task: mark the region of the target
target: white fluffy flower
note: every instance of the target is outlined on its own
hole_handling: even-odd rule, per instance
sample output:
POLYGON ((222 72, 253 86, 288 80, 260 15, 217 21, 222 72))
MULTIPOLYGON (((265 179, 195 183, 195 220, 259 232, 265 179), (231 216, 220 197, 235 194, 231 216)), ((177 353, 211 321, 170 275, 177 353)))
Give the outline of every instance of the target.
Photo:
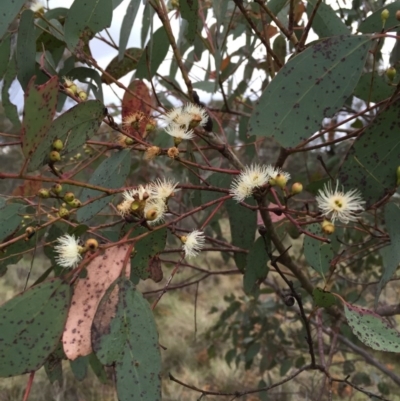
POLYGON ((185 113, 183 107, 179 107, 171 110, 164 116, 163 115, 163 120, 169 125, 174 125, 181 126, 185 128, 187 128, 189 125, 191 121, 191 116, 187 113, 185 113))
POLYGON ((179 184, 171 180, 166 179, 162 180, 161 179, 157 179, 157 180, 149 185, 150 192, 152 198, 157 198, 166 199, 174 195, 174 192, 177 191, 175 187, 179 184))
POLYGON ((154 198, 156 199, 151 199, 147 201, 145 206, 144 209, 144 217, 146 220, 150 225, 154 225, 163 221, 166 213, 167 209, 164 199, 160 198, 154 198))
POLYGON ((205 241, 205 237, 203 232, 199 230, 194 230, 186 236, 182 236, 181 239, 183 246, 182 248, 185 253, 185 257, 191 258, 197 256, 197 254, 201 251, 204 246, 205 241))
POLYGON ((288 172, 284 171, 280 168, 275 168, 274 166, 270 165, 269 164, 266 168, 267 172, 271 179, 275 180, 278 176, 282 176, 287 181, 289 180, 291 176, 290 175, 288 172))
POLYGON ((202 127, 206 124, 208 119, 208 115, 205 109, 198 105, 191 103, 187 103, 183 110, 185 114, 189 115, 190 117, 191 126, 194 127, 198 126, 202 127))
POLYGON ((31 4, 30 9, 35 13, 39 12, 42 13, 44 12, 44 6, 42 2, 40 1, 36 1, 31 4))
POLYGON ((182 140, 186 140, 193 139, 195 136, 193 130, 187 130, 186 128, 174 123, 171 124, 165 128, 166 133, 170 135, 175 138, 178 138, 182 140))
POLYGON ((355 213, 364 210, 364 206, 365 202, 362 198, 360 193, 357 189, 353 189, 345 193, 343 189, 339 191, 339 183, 337 180, 335 189, 332 188, 331 182, 325 184, 323 189, 319 191, 316 200, 319 208, 324 216, 329 217, 333 223, 337 219, 343 223, 347 223, 350 221, 356 221, 355 213))
POLYGON ((246 166, 240 174, 233 182, 230 189, 230 193, 234 196, 232 197, 239 202, 244 200, 244 199, 252 194, 254 189, 261 186, 266 184, 271 176, 268 173, 268 167, 256 164, 250 166, 246 166))
POLYGON ((123 194, 124 200, 132 202, 136 200, 144 200, 148 198, 150 194, 150 189, 148 185, 142 186, 144 185, 139 185, 138 188, 124 191, 123 194))
POLYGON ((57 239, 58 244, 54 248, 58 255, 55 259, 60 266, 68 268, 72 267, 76 267, 80 261, 82 257, 80 253, 81 248, 78 243, 78 239, 73 236, 67 234, 57 239))

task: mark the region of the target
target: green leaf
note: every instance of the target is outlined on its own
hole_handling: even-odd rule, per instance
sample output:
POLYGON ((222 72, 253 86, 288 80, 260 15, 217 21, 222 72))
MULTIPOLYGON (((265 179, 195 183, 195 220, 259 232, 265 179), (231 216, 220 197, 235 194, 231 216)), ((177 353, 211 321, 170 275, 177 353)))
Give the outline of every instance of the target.
MULTIPOLYGON (((135 248, 136 254, 131 260, 131 271, 137 276, 144 280, 150 277, 150 273, 148 270, 149 262, 151 258, 160 252, 164 250, 166 242, 167 234, 167 228, 163 228, 158 230, 150 232, 147 236, 140 240, 135 243, 135 248)), ((144 229, 134 231, 135 236, 148 231, 144 229)))
POLYGON ((243 278, 243 285, 245 294, 250 294, 254 293, 257 288, 257 284, 260 280, 264 280, 267 276, 269 269, 267 265, 269 259, 265 248, 265 244, 263 238, 259 237, 255 242, 247 255, 247 260, 246 269, 243 278))
POLYGON ((2 79, 7 69, 8 63, 9 65, 10 55, 11 35, 6 35, 0 43, 0 80, 2 79))
MULTIPOLYGON (((323 2, 321 2, 318 7, 317 12, 313 20, 312 24, 312 28, 315 32, 320 38, 329 37, 339 35, 349 35, 350 31, 343 21, 339 18, 336 12, 328 5, 323 2)), ((316 0, 312 0, 307 2, 307 15, 309 19, 317 2, 316 0)))
POLYGON ((35 40, 34 13, 30 10, 25 10, 22 14, 19 25, 16 52, 16 58, 18 69, 18 79, 24 91, 35 74, 36 51, 35 40))
POLYGON ((62 346, 61 342, 59 342, 57 347, 55 351, 50 354, 46 361, 44 365, 47 377, 52 384, 57 381, 60 386, 63 382, 63 376, 62 361, 65 357, 62 346))
POLYGON ((10 204, 0 210, 0 243, 8 236, 14 232, 17 228, 21 222, 21 216, 18 215, 18 213, 22 208, 22 204, 13 203, 15 204, 10 204))
POLYGON ((99 360, 104 364, 111 364, 115 365, 117 391, 119 400, 124 401, 132 400, 153 401, 161 400, 161 359, 158 342, 158 335, 153 315, 148 303, 129 280, 123 277, 116 280, 109 289, 101 301, 92 325, 92 346, 99 360))
MULTIPOLYGON (((324 243, 305 234, 304 239, 304 255, 308 264, 316 271, 322 276, 324 277, 329 270, 330 263, 334 257, 334 252, 333 252, 331 244, 324 243)), ((318 223, 314 223, 314 224, 307 226, 307 230, 311 233, 321 236, 322 232, 320 225, 318 223)))
MULTIPOLYGON (((138 61, 143 53, 143 50, 138 48, 128 48, 123 56, 122 60, 119 59, 119 56, 114 57, 111 61, 106 68, 106 72, 113 76, 117 80, 124 76, 130 72, 137 68, 138 61), (126 56, 129 55, 130 57, 126 56)), ((101 75, 101 80, 105 83, 110 85, 113 81, 105 74, 101 75)))
POLYGON ((391 352, 400 352, 400 333, 391 327, 389 325, 384 319, 375 313, 367 309, 345 303, 344 306, 346 319, 354 334, 366 345, 376 350, 391 352))
POLYGON ((101 123, 104 113, 104 107, 101 102, 94 100, 89 100, 73 107, 69 110, 53 121, 46 135, 39 144, 32 155, 28 167, 28 171, 33 171, 37 169, 48 161, 48 155, 51 150, 52 143, 56 139, 61 139, 65 146, 62 153, 70 152, 80 146, 96 133, 101 123))
POLYGON ((132 28, 140 6, 140 1, 136 0, 131 0, 127 8, 126 13, 122 22, 120 31, 119 50, 118 57, 118 61, 122 61, 125 56, 124 56, 126 48, 132 28))
POLYGON ((107 375, 103 366, 93 351, 88 357, 90 366, 97 377, 101 383, 106 384, 108 380, 107 379, 107 375))
POLYGON ((390 97, 394 93, 395 87, 390 85, 385 78, 384 75, 380 75, 376 72, 370 72, 362 75, 354 91, 354 95, 359 98, 367 102, 369 101, 374 102, 379 102, 390 97))
POLYGON ((393 31, 400 25, 399 21, 396 18, 396 11, 400 9, 400 1, 395 1, 395 2, 388 4, 378 10, 364 20, 359 26, 358 31, 362 33, 380 33, 383 27, 381 16, 382 11, 386 8, 389 12, 389 17, 386 21, 384 29, 386 30, 393 31))
POLYGON ((19 118, 17 108, 10 100, 9 90, 17 74, 17 68, 16 64, 15 57, 12 57, 8 64, 7 69, 4 76, 2 90, 2 105, 3 105, 6 117, 10 120, 13 125, 15 130, 19 132, 21 125, 19 118))
POLYGON ((91 85, 91 89, 92 89, 97 100, 98 100, 102 103, 104 103, 102 87, 102 82, 99 73, 95 69, 84 67, 78 67, 68 71, 68 75, 72 80, 76 79, 84 83, 91 83, 91 81, 95 81, 97 88, 91 85))
POLYGON ((400 150, 400 139, 397 126, 400 113, 400 102, 394 102, 390 107, 382 111, 366 129, 355 141, 349 150, 345 160, 340 168, 338 177, 340 182, 343 184, 346 190, 357 188, 361 193, 363 198, 366 202, 367 208, 381 199, 396 188, 396 169, 399 164, 400 150))
POLYGON ((169 46, 169 40, 164 28, 162 26, 151 36, 150 41, 144 50, 138 63, 135 77, 139 79, 141 78, 152 79, 156 74, 158 69, 161 64, 165 59, 168 52, 169 46))
POLYGON ((65 34, 65 40, 69 48, 72 52, 76 51, 78 46, 81 34, 88 28, 92 34, 97 33, 111 25, 113 10, 112 0, 87 0, 83 1, 79 0, 75 0, 68 12, 64 26, 65 34))
POLYGON ((53 120, 56 110, 58 95, 58 77, 54 76, 43 85, 35 86, 35 77, 32 78, 26 89, 21 138, 22 144, 22 150, 25 157, 30 159, 39 145, 46 137, 53 120))
MULTIPOLYGON (((234 200, 230 199, 225 203, 228 213, 232 239, 232 245, 236 246, 243 249, 249 250, 252 246, 254 242, 254 239, 257 226, 257 214, 253 211, 240 205, 234 200)), ((247 257, 246 253, 234 252, 234 258, 236 265, 241 272, 244 272, 247 264, 247 257)), ((255 205, 255 201, 252 199, 246 202, 251 205, 255 205)))
MULTIPOLYGON (((117 188, 123 186, 124 182, 130 171, 130 149, 125 149, 114 153, 108 158, 102 162, 89 179, 89 183, 111 189, 117 188)), ((80 222, 88 221, 105 207, 110 202, 114 195, 111 195, 97 200, 89 204, 78 209, 77 216, 77 220, 80 222)), ((105 194, 104 193, 96 190, 85 188, 82 192, 80 199, 83 203, 89 200, 105 194)))
POLYGON ((193 88, 195 89, 199 89, 209 93, 214 93, 215 91, 215 82, 207 81, 200 81, 202 82, 197 82, 193 83, 193 88))
POLYGON ((284 147, 294 147, 300 142, 309 138, 313 133, 319 129, 324 118, 331 117, 341 108, 353 91, 360 77, 370 45, 371 38, 366 36, 352 36, 348 35, 330 38, 315 44, 293 58, 284 66, 262 94, 254 110, 249 122, 249 135, 255 135, 273 137, 284 147))
POLYGON ((6 1, 2 2, 0 16, 0 40, 5 35, 10 25, 16 17, 18 13, 24 4, 26 0, 15 0, 13 1, 6 1))
POLYGON ((89 360, 87 356, 83 357, 79 357, 76 359, 70 362, 71 369, 75 377, 78 381, 81 381, 85 379, 87 375, 87 371, 89 362, 89 360))
POLYGON ((318 287, 315 287, 312 294, 314 301, 315 305, 319 307, 328 308, 336 304, 336 298, 333 294, 318 287))
POLYGON ((396 271, 400 261, 400 209, 395 203, 388 203, 385 207, 385 221, 390 240, 390 245, 379 250, 382 257, 383 269, 383 273, 377 288, 375 304, 376 307, 381 291, 386 284, 392 277, 396 271))
POLYGON ((54 279, 33 287, 11 299, 0 307, 0 377, 6 377, 19 375, 39 369, 58 344, 64 328, 71 296, 70 285, 59 279, 54 279))
POLYGON ((194 41, 196 36, 197 26, 199 20, 198 13, 198 0, 180 0, 179 5, 181 13, 182 18, 185 19, 188 23, 186 35, 187 40, 191 45, 194 41))

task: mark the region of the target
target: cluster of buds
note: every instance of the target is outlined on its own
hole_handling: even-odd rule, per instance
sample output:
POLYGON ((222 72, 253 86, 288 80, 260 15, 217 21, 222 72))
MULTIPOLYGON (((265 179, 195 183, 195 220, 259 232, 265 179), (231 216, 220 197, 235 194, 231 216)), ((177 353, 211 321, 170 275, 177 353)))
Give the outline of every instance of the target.
POLYGON ((63 77, 64 81, 65 92, 75 97, 77 97, 82 101, 86 101, 87 99, 87 94, 84 90, 80 88, 70 79, 66 77, 63 77))
MULTIPOLYGON (((61 193, 63 189, 61 184, 54 184, 50 189, 42 188, 37 192, 37 197, 44 199, 52 198, 61 199, 64 201, 59 208, 57 214, 59 217, 67 219, 70 215, 70 211, 67 207, 67 205, 73 208, 79 208, 82 204, 80 200, 76 198, 73 192, 66 192, 63 196, 61 193)), ((50 215, 49 218, 53 218, 50 215)))
POLYGON ((174 143, 176 147, 184 140, 189 140, 194 138, 194 128, 199 127, 204 127, 208 120, 208 115, 205 109, 195 104, 188 103, 185 106, 176 108, 169 111, 164 117, 165 122, 168 124, 165 130, 167 134, 171 135, 174 139, 174 143))
POLYGON ((167 211, 167 203, 169 198, 173 197, 176 190, 177 183, 167 180, 157 180, 157 181, 144 186, 140 185, 137 189, 129 190, 123 193, 124 200, 117 206, 117 209, 121 215, 128 221, 145 221, 152 225, 162 222, 167 211))
POLYGON ((63 140, 57 139, 53 142, 52 147, 52 151, 50 151, 49 156, 48 155, 51 164, 53 164, 60 161, 61 160, 61 156, 60 152, 61 152, 64 146, 64 145, 62 141, 63 140))

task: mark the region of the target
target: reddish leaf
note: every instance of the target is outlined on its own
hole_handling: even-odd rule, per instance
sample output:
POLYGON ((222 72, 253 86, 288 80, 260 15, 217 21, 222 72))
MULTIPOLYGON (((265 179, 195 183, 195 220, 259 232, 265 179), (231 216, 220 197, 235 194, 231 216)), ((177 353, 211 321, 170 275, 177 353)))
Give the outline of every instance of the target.
MULTIPOLYGON (((122 271, 125 257, 129 249, 126 245, 109 248, 102 254, 89 263, 87 267, 87 277, 79 279, 75 287, 69 312, 62 339, 64 351, 68 359, 73 360, 79 357, 88 355, 92 352, 91 339, 91 326, 100 301, 110 286, 120 275, 122 271)), ((128 263, 125 270, 125 274, 130 277, 130 263, 128 263)))
POLYGON ((13 196, 19 196, 24 197, 29 196, 36 195, 39 190, 42 186, 42 182, 40 181, 31 181, 25 180, 23 183, 15 188, 12 193, 13 196))

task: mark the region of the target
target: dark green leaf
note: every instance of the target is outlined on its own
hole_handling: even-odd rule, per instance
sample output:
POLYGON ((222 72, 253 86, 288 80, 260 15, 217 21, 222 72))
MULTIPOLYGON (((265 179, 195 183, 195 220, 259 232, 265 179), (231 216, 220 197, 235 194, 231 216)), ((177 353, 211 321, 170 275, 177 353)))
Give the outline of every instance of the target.
MULTIPOLYGON (((121 61, 118 56, 114 57, 107 67, 106 72, 113 76, 117 80, 124 76, 135 69, 136 69, 139 60, 143 52, 143 49, 133 48, 128 48, 125 53, 126 53, 121 61)), ((113 82, 105 73, 101 77, 102 81, 107 84, 111 84, 113 82)))
POLYGON ((93 35, 94 34, 108 27, 110 27, 113 13, 113 7, 112 0, 87 0, 83 1, 79 0, 75 0, 70 9, 69 10, 64 27, 65 31, 65 40, 70 50, 74 52, 78 46, 80 37, 84 30, 89 29, 93 35))
MULTIPOLYGON (((306 259, 310 266, 322 276, 325 276, 328 271, 329 271, 330 263, 334 257, 334 253, 331 245, 320 241, 309 236, 305 235, 304 238, 304 255, 306 259)), ((321 236, 322 232, 320 225, 318 223, 315 223, 306 227, 308 232, 321 236)))
POLYGON ((312 294, 314 301, 315 305, 319 307, 327 308, 336 304, 336 298, 333 294, 318 287, 315 287, 312 294))
POLYGON ((101 301, 92 325, 92 346, 99 360, 104 364, 114 364, 116 373, 117 390, 119 401, 125 401, 132 400, 153 401, 161 400, 161 360, 158 342, 158 335, 153 315, 148 303, 127 278, 119 278, 109 289, 101 301))
POLYGON ((54 76, 43 85, 35 86, 35 77, 33 77, 26 88, 21 140, 22 142, 22 150, 25 157, 29 158, 33 155, 40 144, 47 136, 56 111, 58 90, 58 77, 54 76))
POLYGON ((17 74, 17 68, 16 64, 15 57, 12 57, 8 64, 7 69, 4 76, 2 90, 2 105, 3 105, 6 117, 10 120, 13 125, 15 130, 20 130, 21 124, 19 119, 17 107, 13 104, 10 100, 9 90, 17 74))
POLYGON ((6 71, 10 58, 10 51, 11 37, 12 36, 8 35, 0 42, 0 80, 2 79, 6 71))
POLYGON ((34 13, 30 10, 25 10, 22 14, 19 25, 16 52, 16 58, 18 69, 18 79, 24 91, 35 74, 35 57, 36 59, 35 40, 34 13))
POLYGON ((91 353, 88 357, 90 366, 100 382, 104 384, 107 383, 107 376, 103 366, 95 354, 96 353, 91 353))
MULTIPOLYGON (((257 214, 253 211, 240 205, 235 201, 231 199, 225 203, 228 213, 231 231, 232 241, 232 245, 233 245, 246 250, 250 249, 253 244, 257 225, 257 214)), ((240 271, 244 272, 247 261, 247 257, 246 253, 235 252, 234 257, 236 265, 240 271)), ((255 201, 251 198, 247 203, 255 206, 255 201)))
POLYGON ((75 377, 78 381, 81 381, 85 379, 87 375, 87 371, 89 362, 89 360, 87 356, 83 357, 79 357, 76 359, 70 362, 71 369, 75 377))
POLYGON ((22 217, 18 215, 18 213, 22 207, 22 204, 10 204, 0 210, 0 243, 8 236, 14 232, 17 228, 21 222, 22 217))
POLYGON ((385 218, 386 226, 390 239, 390 245, 379 250, 382 257, 383 273, 377 288, 375 306, 377 306, 380 293, 387 282, 391 279, 398 267, 400 262, 400 209, 395 203, 388 203, 385 207, 385 218))
MULTIPOLYGON (((114 153, 108 158, 102 162, 89 179, 89 183, 111 189, 117 188, 123 186, 124 182, 130 171, 130 164, 131 162, 129 149, 125 149, 114 153)), ((77 220, 80 222, 88 221, 105 207, 112 199, 114 195, 110 195, 100 199, 80 208, 77 213, 77 220)), ((85 188, 82 192, 80 199, 83 203, 84 202, 105 194, 96 190, 85 188)))
MULTIPOLYGON (((140 1, 136 0, 131 0, 128 6, 121 26, 120 35, 119 46, 118 61, 122 61, 125 56, 124 56, 126 48, 132 28, 140 5, 140 1)), ((120 75, 122 76, 126 74, 120 75)))
POLYGON ((25 2, 25 0, 16 0, 12 1, 6 1, 2 2, 0 16, 0 40, 5 35, 10 25, 15 18, 25 2))
POLYGON ((389 17, 386 21, 384 29, 388 31, 389 27, 391 31, 396 30, 400 23, 396 18, 396 11, 400 9, 400 1, 395 1, 395 2, 388 4, 374 12, 374 13, 365 19, 359 26, 358 31, 362 33, 380 33, 383 27, 381 16, 382 11, 386 8, 389 12, 389 17))
POLYGON ((188 24, 186 34, 186 38, 191 45, 194 41, 196 36, 197 26, 199 20, 198 13, 198 0, 180 0, 179 5, 181 13, 182 18, 186 20, 188 24))
POLYGON ((284 147, 295 147, 299 142, 309 138, 311 134, 318 130, 324 118, 333 116, 343 105, 352 93, 360 77, 370 45, 371 37, 363 36, 341 36, 328 39, 313 45, 289 61, 279 72, 263 93, 256 106, 249 122, 249 134, 262 136, 273 137, 284 147))
POLYGON ((37 147, 28 166, 28 171, 34 171, 48 161, 48 155, 51 150, 51 145, 55 139, 61 139, 64 143, 65 147, 63 152, 68 152, 73 150, 80 146, 96 133, 101 123, 104 113, 104 106, 98 100, 89 100, 75 106, 54 120, 47 134, 37 147))
MULTIPOLYGON (((277 15, 285 6, 288 2, 288 0, 269 0, 267 4, 268 8, 271 10, 274 15, 277 15)), ((271 22, 271 18, 268 16, 266 16, 266 18, 267 22, 271 22)))
MULTIPOLYGON (((312 28, 315 32, 320 38, 329 37, 339 35, 349 35, 350 31, 343 21, 339 18, 336 12, 328 5, 323 2, 320 2, 317 12, 313 20, 312 24, 312 28)), ((312 0, 307 2, 307 14, 309 18, 317 2, 316 0, 312 0)))
POLYGON ((63 351, 62 344, 60 341, 55 351, 50 354, 46 361, 44 365, 47 377, 52 384, 57 381, 60 386, 63 382, 63 377, 62 360, 65 359, 65 355, 63 351))
POLYGON ((346 319, 354 334, 366 345, 376 350, 391 352, 400 352, 400 333, 391 327, 389 325, 384 319, 375 313, 367 309, 345 303, 344 306, 346 319))
POLYGON ((168 51, 169 45, 169 41, 164 28, 161 27, 151 36, 149 44, 145 48, 137 65, 136 78, 140 79, 141 78, 152 79, 155 75, 158 69, 161 64, 165 59, 168 51))
POLYGON ((215 82, 209 81, 203 81, 199 82, 194 82, 193 84, 193 88, 202 90, 209 93, 214 93, 215 91, 215 82))
MULTIPOLYGON (((163 228, 149 233, 147 236, 135 243, 135 248, 136 254, 131 260, 131 271, 136 275, 142 279, 146 279, 150 277, 150 273, 148 269, 150 258, 154 256, 160 252, 164 250, 167 236, 167 228, 163 228)), ((135 236, 147 231, 145 229, 135 231, 135 236)))
POLYGON ((362 75, 355 89, 354 94, 357 97, 367 102, 369 101, 374 102, 379 102, 390 97, 394 92, 396 86, 391 86, 385 78, 384 75, 380 75, 376 72, 370 72, 362 75))
POLYGON ((55 279, 40 284, 13 298, 0 307, 0 376, 5 377, 19 375, 36 370, 41 367, 58 344, 64 328, 71 296, 70 285, 59 279, 55 279))
POLYGON ((375 203, 391 192, 395 190, 396 186, 396 170, 399 164, 400 156, 400 137, 398 134, 398 123, 400 116, 400 102, 394 102, 390 107, 382 111, 366 129, 355 141, 353 145, 348 152, 346 158, 339 171, 339 180, 347 190, 358 188, 368 207, 375 203))
POLYGON ((247 294, 253 294, 257 287, 256 285, 260 280, 264 280, 267 276, 269 269, 267 263, 269 259, 266 251, 264 241, 262 237, 259 237, 255 242, 247 255, 247 260, 246 269, 244 274, 243 281, 244 292, 247 294))

